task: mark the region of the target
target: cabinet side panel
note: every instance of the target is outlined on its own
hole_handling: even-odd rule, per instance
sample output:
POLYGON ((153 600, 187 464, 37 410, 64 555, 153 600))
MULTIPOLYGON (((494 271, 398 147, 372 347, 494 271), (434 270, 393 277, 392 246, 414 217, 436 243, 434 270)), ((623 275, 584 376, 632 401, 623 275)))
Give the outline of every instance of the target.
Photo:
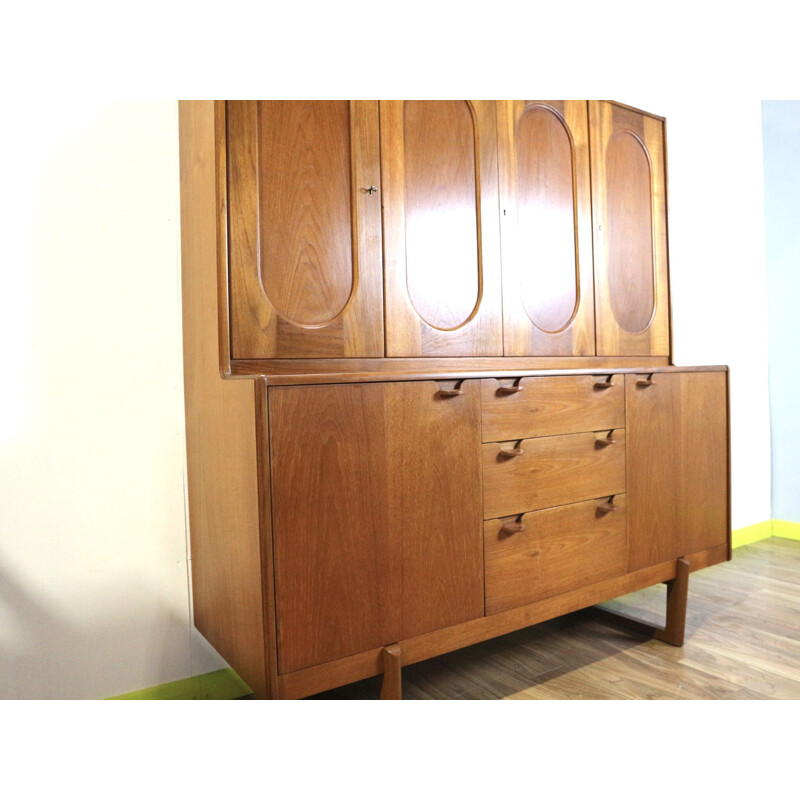
POLYGON ((181 235, 184 366, 188 480, 194 624, 258 696, 270 696, 275 689, 267 680, 260 545, 254 381, 222 379, 219 371, 217 285, 217 256, 215 110, 213 101, 180 102, 181 235))

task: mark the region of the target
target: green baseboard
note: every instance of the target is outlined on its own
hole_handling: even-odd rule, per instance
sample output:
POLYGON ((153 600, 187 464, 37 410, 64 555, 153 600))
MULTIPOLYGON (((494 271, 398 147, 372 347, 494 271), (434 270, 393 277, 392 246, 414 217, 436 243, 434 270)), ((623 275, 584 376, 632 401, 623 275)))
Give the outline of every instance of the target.
POLYGON ((737 548, 758 541, 769 538, 773 535, 773 522, 769 520, 732 531, 732 547, 737 548))
POLYGON ((109 698, 113 700, 227 700, 241 698, 253 693, 250 689, 232 668, 226 668, 217 671, 109 698))
POLYGON ((772 535, 776 537, 796 540, 800 540, 800 523, 780 520, 772 520, 772 535))

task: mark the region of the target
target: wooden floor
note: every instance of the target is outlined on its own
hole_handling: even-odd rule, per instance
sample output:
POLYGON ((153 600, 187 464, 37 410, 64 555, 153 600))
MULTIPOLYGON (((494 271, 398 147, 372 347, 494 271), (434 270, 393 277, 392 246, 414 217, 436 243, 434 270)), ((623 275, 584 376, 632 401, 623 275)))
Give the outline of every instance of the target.
MULTIPOLYGON (((733 561, 691 574, 685 644, 681 649, 592 619, 590 614, 579 612, 403 669, 404 699, 800 699, 800 542, 774 538, 736 549, 733 561)), ((663 625, 665 590, 663 585, 632 594, 604 606, 663 625)), ((315 699, 377 699, 380 687, 379 677, 316 695, 315 699)))

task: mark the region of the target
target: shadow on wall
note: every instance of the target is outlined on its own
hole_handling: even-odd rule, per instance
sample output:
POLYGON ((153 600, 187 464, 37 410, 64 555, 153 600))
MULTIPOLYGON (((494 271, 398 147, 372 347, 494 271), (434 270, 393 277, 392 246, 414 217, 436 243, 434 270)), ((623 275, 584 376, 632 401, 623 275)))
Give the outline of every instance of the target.
POLYGON ((50 603, 37 599, 0 563, 0 699, 99 699, 132 690, 170 681, 183 676, 176 673, 176 664, 185 660, 188 633, 185 620, 163 608, 152 608, 151 592, 127 580, 124 592, 130 598, 124 614, 114 602, 121 592, 93 590, 82 597, 73 598, 72 610, 80 609, 81 624, 77 624, 50 603), (131 686, 130 682, 136 674, 140 676, 141 686, 131 686), (148 620, 156 619, 157 625, 148 626, 148 620), (109 601, 110 609, 104 613, 104 603, 109 601), (120 686, 120 676, 125 676, 126 683, 120 686), (103 603, 98 604, 97 597, 103 597, 103 603))

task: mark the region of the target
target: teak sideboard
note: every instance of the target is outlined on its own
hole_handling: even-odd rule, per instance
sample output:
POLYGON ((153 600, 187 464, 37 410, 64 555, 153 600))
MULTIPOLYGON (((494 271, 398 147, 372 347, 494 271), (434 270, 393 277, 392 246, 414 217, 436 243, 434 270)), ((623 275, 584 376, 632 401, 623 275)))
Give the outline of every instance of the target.
POLYGON ((192 101, 180 103, 183 331, 194 624, 260 698, 299 698, 382 673, 382 697, 401 697, 401 667, 662 582, 668 583, 666 626, 654 633, 675 646, 683 643, 689 572, 730 559, 728 368, 672 366, 668 270, 665 120, 618 103, 599 101, 447 101, 192 101))

